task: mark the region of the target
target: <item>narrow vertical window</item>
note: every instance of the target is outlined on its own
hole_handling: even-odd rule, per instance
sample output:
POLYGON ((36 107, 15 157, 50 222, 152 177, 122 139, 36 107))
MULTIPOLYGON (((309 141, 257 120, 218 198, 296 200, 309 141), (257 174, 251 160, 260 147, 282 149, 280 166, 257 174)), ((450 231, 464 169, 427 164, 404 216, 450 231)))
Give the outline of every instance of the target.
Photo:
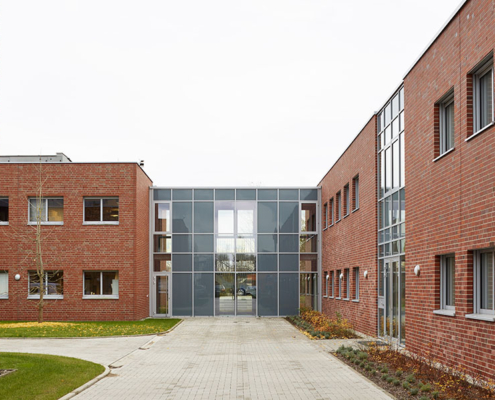
POLYGON ((336 278, 338 281, 338 299, 341 299, 342 295, 342 281, 341 270, 337 270, 337 273, 336 278))
POLYGON ((353 295, 354 300, 359 300, 359 267, 355 267, 357 268, 354 268, 354 297, 353 295))
POLYGON ((330 216, 329 226, 331 226, 333 225, 335 220, 334 205, 334 200, 332 197, 329 202, 329 218, 330 216))
POLYGON ((353 194, 352 198, 353 202, 353 211, 358 209, 359 207, 359 175, 357 175, 357 176, 353 178, 353 194))
POLYGON ((0 224, 8 224, 9 220, 9 199, 0 197, 0 224))
POLYGON ((323 209, 323 224, 322 224, 325 230, 328 226, 328 205, 329 204, 325 203, 323 209))
POLYGON ((8 298, 8 271, 0 271, 0 299, 4 298, 8 298))
POLYGON ((336 222, 340 221, 342 214, 342 209, 341 211, 342 206, 341 201, 341 192, 339 191, 336 196, 336 222))
POLYGON ((455 255, 449 255, 447 256, 442 256, 441 259, 441 308, 448 310, 455 310, 455 255))
POLYGON ((331 271, 330 274, 330 282, 331 286, 330 291, 330 297, 334 298, 333 297, 335 296, 334 285, 334 271, 331 271))
POLYGON ((328 272, 324 272, 324 279, 325 277, 324 286, 324 297, 328 297, 329 278, 329 276, 328 272))
POLYGON ((439 156, 454 148, 454 90, 452 89, 437 103, 438 111, 438 125, 437 129, 439 137, 439 156))
POLYGON ((493 56, 490 56, 488 60, 484 61, 481 66, 476 69, 472 74, 473 90, 473 117, 474 133, 478 132, 493 122, 493 56))
POLYGON ((349 214, 350 210, 350 201, 349 184, 346 184, 344 187, 344 216, 346 216, 349 214))

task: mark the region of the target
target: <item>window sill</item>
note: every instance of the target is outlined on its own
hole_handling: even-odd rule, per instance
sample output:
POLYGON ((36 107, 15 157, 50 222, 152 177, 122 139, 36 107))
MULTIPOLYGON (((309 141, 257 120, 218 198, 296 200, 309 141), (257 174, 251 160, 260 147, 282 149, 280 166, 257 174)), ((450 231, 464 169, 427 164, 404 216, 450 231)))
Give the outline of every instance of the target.
POLYGON ((338 300, 342 300, 342 298, 341 297, 337 297, 334 299, 338 300))
POLYGON ((351 301, 350 300, 349 298, 345 298, 341 300, 347 301, 351 301))
POLYGON ((0 300, 8 300, 8 296, 0 296, 0 300))
POLYGON ((455 310, 440 309, 438 310, 433 310, 433 313, 437 315, 442 315, 446 316, 455 317, 455 310))
POLYGON ((467 319, 479 320, 484 321, 491 322, 495 322, 495 315, 485 314, 466 314, 465 317, 467 319))
POLYGON ((344 215, 343 219, 344 217, 344 219, 348 217, 349 215, 350 214, 345 214, 347 215, 344 215))
POLYGON ((94 221, 88 222, 90 221, 85 221, 84 220, 83 225, 119 225, 119 222, 103 221, 94 221))
MULTIPOLYGON (((55 221, 53 222, 40 222, 40 225, 49 225, 47 226, 54 225, 64 225, 64 222, 62 221, 55 221)), ((37 222, 29 221, 28 224, 29 225, 33 226, 37 225, 37 222)))
POLYGON ((83 295, 82 299, 85 300, 92 299, 96 300, 101 299, 119 299, 119 296, 111 295, 83 295))
POLYGON ((435 162, 439 160, 449 154, 455 150, 455 147, 454 147, 450 149, 440 155, 431 161, 434 162, 435 162))
MULTIPOLYGON (((65 298, 63 296, 63 295, 44 295, 43 299, 46 300, 56 300, 65 298)), ((41 299, 39 295, 28 295, 27 299, 37 300, 41 299)))
POLYGON ((359 299, 353 299, 352 302, 357 303, 359 303, 359 299))
POLYGON ((354 209, 353 208, 352 213, 353 213, 359 210, 359 207, 358 207, 354 209))
POLYGON ((9 226, 9 222, 1 221, 0 222, 0 226, 3 225, 7 226, 8 224, 9 226))
POLYGON ((483 128, 472 134, 472 135, 465 139, 465 142, 467 142, 481 134, 485 131, 493 126, 494 126, 495 122, 493 120, 492 122, 483 128))
POLYGON ((341 221, 341 219, 339 219, 334 223, 337 223, 341 221))
POLYGON ((329 299, 334 299, 334 296, 328 296, 329 299))

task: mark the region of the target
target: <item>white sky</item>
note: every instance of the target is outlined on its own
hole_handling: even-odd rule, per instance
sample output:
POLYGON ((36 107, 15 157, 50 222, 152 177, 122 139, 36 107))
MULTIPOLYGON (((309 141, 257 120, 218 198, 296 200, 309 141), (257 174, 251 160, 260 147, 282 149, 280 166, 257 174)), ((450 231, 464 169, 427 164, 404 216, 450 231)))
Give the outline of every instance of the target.
POLYGON ((74 161, 145 161, 145 170, 157 186, 240 186, 244 185, 277 186, 316 185, 369 119, 373 112, 379 109, 400 83, 405 73, 456 8, 461 0, 326 0, 212 0, 84 1, 18 0, 0 2, 0 154, 54 154, 62 151, 74 161))

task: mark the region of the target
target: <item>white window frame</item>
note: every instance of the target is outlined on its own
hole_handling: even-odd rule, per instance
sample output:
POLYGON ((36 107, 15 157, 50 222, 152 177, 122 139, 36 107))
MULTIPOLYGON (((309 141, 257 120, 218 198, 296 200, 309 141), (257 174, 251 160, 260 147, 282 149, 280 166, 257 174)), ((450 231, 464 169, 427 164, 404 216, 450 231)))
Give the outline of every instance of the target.
POLYGON ((473 96, 473 134, 477 134, 479 132, 483 130, 487 127, 493 124, 494 118, 494 99, 493 93, 494 89, 493 84, 493 55, 490 55, 488 59, 484 60, 479 67, 477 67, 475 71, 472 72, 473 96), (481 101, 479 97, 481 95, 480 82, 481 78, 485 76, 486 74, 490 74, 491 78, 491 97, 491 117, 487 124, 482 126, 481 119, 481 110, 480 103, 481 101))
MULTIPOLYGON (((7 204, 8 213, 10 214, 10 204, 9 197, 5 196, 0 196, 0 200, 7 200, 8 206, 7 204)), ((9 219, 8 217, 7 221, 0 221, 0 225, 9 225, 9 219)), ((10 215, 8 216, 10 217, 10 215)))
POLYGON ((88 197, 83 197, 83 225, 119 225, 121 212, 120 207, 120 203, 119 196, 99 197, 88 197), (103 221, 103 200, 117 200, 119 203, 119 215, 117 221, 103 221), (87 200, 100 200, 100 221, 86 221, 85 218, 85 209, 86 211, 85 202, 87 200))
MULTIPOLYGON (((119 299, 120 274, 118 270, 94 270, 96 271, 88 270, 84 270, 83 273, 83 299, 119 299), (115 273, 118 275, 117 284, 117 294, 107 295, 103 294, 97 295, 89 295, 85 294, 85 273, 100 273, 100 293, 103 293, 103 273, 107 273, 105 272, 115 273)), ((112 290, 113 293, 113 287, 112 290)))
MULTIPOLYGON (((490 310, 481 308, 481 270, 481 255, 484 253, 492 253, 492 270, 495 268, 494 264, 495 262, 495 254, 493 250, 486 251, 477 251, 475 254, 475 260, 474 281, 475 285, 474 290, 474 297, 475 313, 482 314, 495 315, 495 299, 492 299, 492 304, 494 305, 494 309, 490 310)), ((495 296, 495 282, 492 282, 493 290, 495 296)), ((495 271, 492 271, 492 276, 493 276, 495 280, 495 271)))
MULTIPOLYGON (((62 208, 64 208, 64 214, 65 212, 65 206, 63 197, 41 197, 41 201, 45 203, 45 221, 40 221, 40 225, 64 225, 64 221, 48 221, 48 212, 49 214, 48 200, 62 200, 62 208)), ((34 200, 36 201, 40 199, 37 197, 28 197, 28 225, 37 225, 36 217, 33 221, 31 218, 31 201, 34 200)))
POLYGON ((455 138, 455 112, 454 93, 454 89, 451 89, 440 101, 438 104, 439 110, 439 154, 440 156, 455 148, 455 144, 454 140, 455 138), (452 105, 454 107, 453 111, 454 115, 454 123, 451 127, 450 133, 447 128, 447 120, 448 122, 447 113, 447 108, 452 105), (448 140, 451 135, 452 137, 452 146, 448 148, 449 140, 448 140))
POLYGON ((0 291, 0 299, 8 299, 9 289, 9 282, 8 275, 9 275, 7 270, 0 270, 0 276, 6 276, 6 292, 2 294, 0 291))
POLYGON ((441 309, 455 311, 455 296, 454 299, 454 305, 447 305, 447 274, 446 272, 448 264, 448 260, 453 259, 454 284, 453 290, 455 294, 455 258, 454 254, 445 255, 441 256, 440 261, 440 301, 441 309))
MULTIPOLYGON (((37 273, 36 272, 36 271, 32 270, 28 271, 28 299, 39 299, 41 295, 37 294, 30 294, 30 288, 31 272, 37 273)), ((44 283, 45 292, 48 288, 48 273, 51 272, 61 272, 63 277, 63 271, 61 270, 45 270, 44 273, 44 278, 45 284, 44 283)), ((45 299, 61 299, 65 298, 63 294, 49 294, 45 293, 43 297, 45 299)), ((63 293, 64 286, 62 283, 62 291, 63 293)))

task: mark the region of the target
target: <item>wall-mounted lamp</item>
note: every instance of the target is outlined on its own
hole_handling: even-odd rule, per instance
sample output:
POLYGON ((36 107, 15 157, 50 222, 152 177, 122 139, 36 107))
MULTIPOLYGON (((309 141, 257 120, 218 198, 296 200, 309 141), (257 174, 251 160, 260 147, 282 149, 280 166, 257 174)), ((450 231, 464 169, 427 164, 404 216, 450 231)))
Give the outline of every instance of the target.
POLYGON ((364 273, 364 278, 366 278, 367 280, 368 274, 368 270, 365 270, 364 273))
POLYGON ((329 275, 327 274, 326 276, 326 280, 328 280, 329 279, 329 275))
POLYGON ((15 278, 16 281, 19 281, 21 277, 20 274, 16 274, 14 278, 15 278))
POLYGON ((341 279, 345 278, 344 277, 344 275, 342 272, 339 277, 341 279))
POLYGON ((416 276, 419 276, 420 272, 420 266, 418 265, 417 264, 414 268, 414 272, 416 276))

